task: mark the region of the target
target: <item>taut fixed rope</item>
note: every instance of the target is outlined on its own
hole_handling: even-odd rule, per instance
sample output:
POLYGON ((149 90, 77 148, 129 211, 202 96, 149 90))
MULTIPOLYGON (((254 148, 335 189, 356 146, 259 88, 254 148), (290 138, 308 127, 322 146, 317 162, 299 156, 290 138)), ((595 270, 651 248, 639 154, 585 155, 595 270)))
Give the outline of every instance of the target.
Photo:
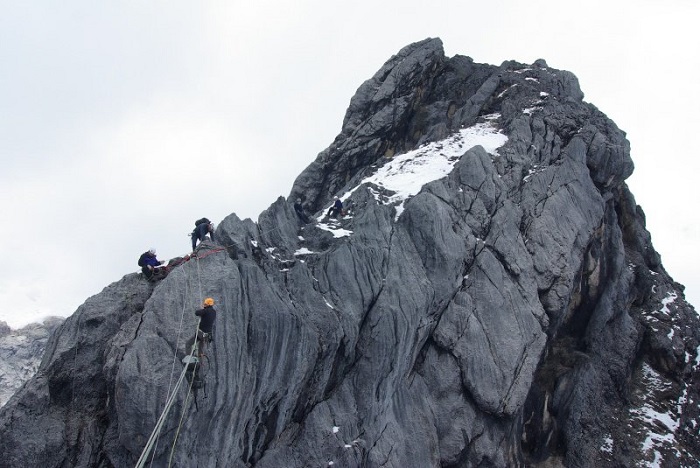
MULTIPOLYGON (((185 366, 182 371, 172 393, 168 399, 152 433, 147 442, 136 465, 136 468, 143 468, 144 465, 149 453, 153 446, 156 439, 159 435, 163 425, 172 406, 177 395, 177 392, 187 372, 187 367, 185 366)), ((193 351, 194 353, 194 346, 193 351)))
MULTIPOLYGON (((195 376, 197 371, 197 367, 201 365, 201 364, 198 360, 194 365, 193 373, 188 390, 183 408, 182 414, 176 431, 168 462, 168 468, 171 467, 176 445, 183 422, 193 384, 195 380, 195 376)), ((201 281, 201 271, 199 263, 200 256, 196 256, 197 262, 198 280, 199 286, 200 304, 203 300, 201 281)), ((198 321, 195 333, 195 338, 191 353, 192 356, 198 348, 199 344, 198 343, 199 324, 201 321, 201 317, 198 321)), ((188 366, 186 364, 185 369, 186 370, 188 366)), ((215 253, 214 251, 209 253, 215 253)))
MULTIPOLYGON (((185 378, 189 365, 185 365, 172 392, 168 397, 163 410, 136 464, 136 468, 143 468, 150 452, 156 444, 163 426, 176 397, 183 380, 185 378)), ((171 450, 168 467, 171 465, 177 441, 184 419, 184 415, 195 378, 191 378, 183 410, 171 450)), ((194 256, 197 260, 198 285, 199 289, 200 303, 203 301, 201 277, 201 269, 199 263, 200 259, 212 254, 227 250, 225 246, 219 248, 213 249, 204 254, 194 256)), ((195 329, 195 339, 189 355, 193 359, 196 350, 198 349, 198 334, 201 317, 197 322, 195 329)), ((184 316, 186 298, 183 301, 183 308, 182 315, 178 332, 178 344, 184 316)), ((196 372, 197 368, 200 364, 197 359, 193 372, 196 372)), ((172 369, 169 387, 172 383, 172 369)), ((188 276, 185 273, 185 281, 188 276)), ((155 457, 155 450, 152 456, 155 457)))
MULTIPOLYGON (((180 321, 179 324, 177 337, 171 370, 168 389, 166 393, 169 396, 166 398, 170 398, 174 372, 177 359, 177 351, 180 345, 180 338, 182 334, 182 329, 184 320, 184 316, 190 289, 189 280, 188 282, 189 277, 184 268, 181 269, 184 280, 184 294, 182 303, 183 303, 180 321)), ((149 466, 152 465, 159 442, 159 435, 155 442, 155 447, 152 452, 151 460, 149 466)))

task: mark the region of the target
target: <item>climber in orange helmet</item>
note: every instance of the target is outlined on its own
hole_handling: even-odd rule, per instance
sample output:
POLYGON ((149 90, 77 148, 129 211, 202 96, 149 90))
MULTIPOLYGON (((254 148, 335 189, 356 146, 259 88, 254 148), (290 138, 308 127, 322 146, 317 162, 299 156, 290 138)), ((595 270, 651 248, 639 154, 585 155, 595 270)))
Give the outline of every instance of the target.
POLYGON ((198 345, 198 356, 200 359, 205 356, 204 347, 207 342, 211 341, 212 337, 213 328, 217 313, 213 306, 214 302, 213 298, 209 297, 203 301, 203 307, 195 311, 195 315, 200 317, 199 325, 196 336, 189 339, 186 345, 186 353, 190 354, 196 337, 198 345))

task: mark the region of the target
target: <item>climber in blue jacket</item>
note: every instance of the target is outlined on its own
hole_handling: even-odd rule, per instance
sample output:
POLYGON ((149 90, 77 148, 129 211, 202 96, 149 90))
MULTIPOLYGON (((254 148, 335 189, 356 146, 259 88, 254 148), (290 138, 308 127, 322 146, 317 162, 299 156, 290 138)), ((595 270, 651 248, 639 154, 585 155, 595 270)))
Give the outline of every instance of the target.
POLYGON ((138 261, 138 265, 142 267, 142 272, 147 279, 155 281, 155 280, 164 278, 167 274, 167 268, 158 268, 165 262, 157 260, 155 248, 152 248, 145 252, 141 255, 138 261))
POLYGON ((343 204, 341 200, 337 197, 335 197, 334 205, 330 207, 328 211, 327 216, 335 218, 339 218, 337 217, 340 216, 344 215, 343 210, 343 204))

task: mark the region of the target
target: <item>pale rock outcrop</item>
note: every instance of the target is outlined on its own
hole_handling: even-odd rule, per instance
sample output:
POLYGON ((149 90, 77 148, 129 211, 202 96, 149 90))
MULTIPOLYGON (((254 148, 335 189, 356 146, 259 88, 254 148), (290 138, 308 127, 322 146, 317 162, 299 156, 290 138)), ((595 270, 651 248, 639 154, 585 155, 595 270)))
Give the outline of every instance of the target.
POLYGON ((0 322, 0 406, 4 405, 17 390, 29 379, 35 374, 40 364, 49 335, 62 323, 63 319, 59 317, 48 317, 40 322, 27 325, 18 329, 12 329, 4 322, 0 322))

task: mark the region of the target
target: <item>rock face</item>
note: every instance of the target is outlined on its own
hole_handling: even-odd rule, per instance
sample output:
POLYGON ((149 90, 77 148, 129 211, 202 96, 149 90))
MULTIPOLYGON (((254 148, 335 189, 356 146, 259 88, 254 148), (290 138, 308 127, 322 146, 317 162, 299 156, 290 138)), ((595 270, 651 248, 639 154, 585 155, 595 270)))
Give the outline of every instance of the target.
POLYGON ((40 323, 34 323, 16 330, 11 329, 5 322, 0 322, 0 406, 4 405, 17 390, 30 378, 35 374, 41 361, 49 335, 62 323, 63 319, 58 317, 50 317, 40 323))
POLYGON ((700 455, 698 435, 698 317, 683 297, 683 288, 666 273, 644 224, 644 216, 624 182, 633 169, 625 134, 592 105, 585 103, 575 76, 544 63, 484 65, 462 56, 445 58, 440 39, 430 39, 405 47, 358 89, 350 104, 341 133, 296 180, 288 200, 280 197, 255 222, 230 215, 217 226, 217 244, 204 243, 195 259, 181 265, 155 287, 134 274, 125 277, 85 303, 52 336, 38 373, 0 412, 0 451, 7 466, 127 467, 136 464, 173 388, 177 394, 149 458, 154 466, 287 467, 328 466, 408 467, 517 466, 691 466, 700 455), (206 296, 215 297, 218 314, 214 340, 200 369, 204 387, 189 395, 187 385, 176 387, 185 340, 196 330, 194 311, 206 296), (349 213, 337 221, 323 218, 335 195, 343 200, 349 213), (291 205, 299 197, 315 222, 302 224, 291 205))

